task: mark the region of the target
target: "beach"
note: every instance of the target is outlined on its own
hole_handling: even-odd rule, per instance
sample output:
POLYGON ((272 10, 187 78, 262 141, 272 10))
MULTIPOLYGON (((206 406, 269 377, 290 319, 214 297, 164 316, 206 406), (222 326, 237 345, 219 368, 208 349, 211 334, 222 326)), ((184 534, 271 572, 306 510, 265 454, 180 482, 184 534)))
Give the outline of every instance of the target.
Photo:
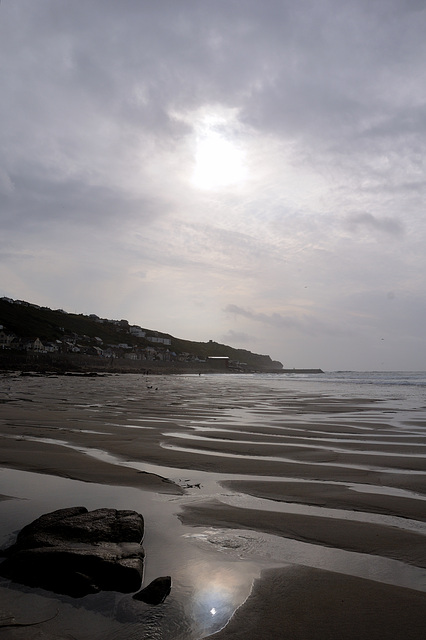
POLYGON ((76 505, 136 509, 145 516, 147 531, 144 546, 147 556, 144 582, 159 575, 172 575, 173 586, 169 598, 156 609, 136 605, 129 595, 112 593, 86 597, 78 601, 0 580, 0 627, 4 638, 114 638, 193 639, 211 637, 219 640, 256 639, 423 639, 426 628, 426 408, 418 378, 390 383, 302 376, 213 374, 209 375, 23 375, 8 373, 1 377, 0 412, 0 503, 2 547, 10 543, 20 528, 46 511, 76 505), (27 628, 14 625, 48 618, 57 611, 53 619, 27 628))

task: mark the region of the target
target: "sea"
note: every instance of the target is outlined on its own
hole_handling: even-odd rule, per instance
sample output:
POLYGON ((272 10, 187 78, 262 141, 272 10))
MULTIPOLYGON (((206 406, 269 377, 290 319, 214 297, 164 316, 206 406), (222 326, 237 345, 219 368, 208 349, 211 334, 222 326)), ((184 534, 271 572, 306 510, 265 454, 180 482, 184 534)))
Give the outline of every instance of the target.
POLYGON ((349 397, 353 395, 382 400, 399 399, 403 405, 417 402, 419 410, 426 402, 426 371, 326 371, 318 374, 291 373, 277 374, 254 374, 253 379, 263 379, 274 387, 293 388, 301 391, 306 390, 324 393, 338 397, 349 397))
POLYGON ((348 384, 358 389, 361 388, 374 386, 379 390, 389 387, 401 386, 402 387, 418 387, 426 389, 426 371, 326 371, 318 374, 298 373, 268 374, 254 374, 254 376, 270 379, 281 377, 286 381, 295 380, 312 385, 318 384, 320 388, 325 386, 339 390, 348 389, 348 384))

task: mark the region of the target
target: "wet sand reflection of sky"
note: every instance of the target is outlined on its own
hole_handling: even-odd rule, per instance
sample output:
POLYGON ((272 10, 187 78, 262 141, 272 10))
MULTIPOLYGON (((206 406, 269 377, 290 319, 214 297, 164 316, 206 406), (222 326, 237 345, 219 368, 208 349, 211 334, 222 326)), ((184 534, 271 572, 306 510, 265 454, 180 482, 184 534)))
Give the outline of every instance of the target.
MULTIPOLYGON (((160 575, 172 575, 172 591, 165 603, 165 610, 145 606, 132 600, 130 595, 105 592, 77 600, 88 612, 121 618, 126 623, 147 625, 152 631, 152 638, 171 637, 193 640, 221 629, 250 593, 252 582, 260 573, 260 567, 255 563, 221 553, 219 547, 199 545, 192 535, 197 530, 183 525, 173 514, 176 510, 175 497, 160 496, 128 487, 118 487, 88 483, 40 474, 0 468, 0 480, 3 494, 11 497, 0 502, 0 547, 5 547, 14 542, 16 534, 22 527, 43 513, 66 506, 81 504, 90 509, 105 507, 121 509, 133 509, 143 514, 145 522, 145 535, 143 545, 146 553, 143 586, 160 575), (166 613, 173 610, 172 617, 166 613)), ((19 601, 26 589, 0 579, 0 587, 7 585, 14 590, 19 601)), ((45 596, 53 602, 69 602, 75 606, 73 599, 44 592, 45 596)))

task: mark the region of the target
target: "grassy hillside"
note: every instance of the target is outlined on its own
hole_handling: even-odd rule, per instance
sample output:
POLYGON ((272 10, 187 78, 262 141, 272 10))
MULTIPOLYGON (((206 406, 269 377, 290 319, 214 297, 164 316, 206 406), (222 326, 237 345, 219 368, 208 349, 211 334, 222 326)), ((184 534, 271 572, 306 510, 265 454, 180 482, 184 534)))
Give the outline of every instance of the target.
MULTIPOLYGON (((80 337, 86 337, 90 339, 101 338, 105 344, 115 345, 122 343, 142 347, 153 344, 145 339, 132 336, 125 328, 118 326, 111 321, 105 320, 101 323, 88 316, 80 314, 65 313, 60 310, 52 310, 48 308, 37 308, 27 303, 23 304, 12 303, 0 298, 0 322, 7 332, 13 332, 19 337, 38 338, 42 341, 49 341, 60 340, 69 335, 76 334, 80 337)), ((179 354, 185 352, 203 358, 210 356, 227 356, 232 360, 245 363, 251 367, 266 369, 281 369, 281 363, 275 362, 267 355, 259 355, 243 349, 237 349, 211 341, 205 343, 179 339, 168 334, 160 333, 158 335, 172 339, 170 350, 179 354)), ((148 335, 155 331, 146 329, 148 335)))
POLYGON ((76 334, 80 336, 87 336, 91 338, 98 337, 108 344, 117 344, 121 342, 129 342, 129 334, 111 323, 100 324, 88 316, 65 313, 61 311, 15 304, 0 299, 0 324, 4 325, 5 329, 14 333, 19 337, 37 337, 41 340, 50 341, 61 339, 66 335, 76 334))
POLYGON ((204 358, 211 356, 228 356, 232 360, 247 364, 253 366, 267 368, 274 368, 274 366, 280 368, 281 363, 273 362, 268 355, 259 355, 243 349, 238 349, 212 341, 206 343, 182 340, 171 337, 173 349, 177 352, 186 352, 194 354, 204 358))

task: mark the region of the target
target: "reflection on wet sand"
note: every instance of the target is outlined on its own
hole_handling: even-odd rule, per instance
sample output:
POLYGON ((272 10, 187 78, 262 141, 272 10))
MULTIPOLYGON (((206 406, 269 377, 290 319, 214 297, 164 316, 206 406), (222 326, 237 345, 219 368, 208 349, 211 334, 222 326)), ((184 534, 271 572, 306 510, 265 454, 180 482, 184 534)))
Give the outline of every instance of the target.
MULTIPOLYGON (((103 617, 121 623, 119 638, 132 638, 137 627, 148 638, 198 638, 218 630, 225 624, 235 610, 249 595, 253 579, 259 575, 259 567, 248 559, 244 561, 226 556, 211 549, 207 551, 202 545, 192 543, 192 528, 182 526, 174 514, 177 509, 176 501, 167 497, 159 499, 153 494, 136 489, 84 483, 72 480, 14 470, 2 469, 0 473, 1 485, 7 493, 16 497, 0 503, 0 543, 3 548, 13 542, 16 531, 43 512, 70 504, 84 504, 90 509, 108 506, 123 509, 134 509, 144 514, 146 526, 144 545, 146 556, 144 584, 169 571, 173 576, 173 589, 163 606, 154 607, 132 600, 132 596, 105 592, 76 600, 35 589, 41 599, 43 610, 49 610, 47 602, 51 602, 51 610, 59 606, 60 614, 45 626, 54 629, 75 623, 77 627, 72 634, 77 637, 78 625, 74 618, 75 606, 80 610, 76 620, 103 617), (10 533, 10 522, 15 522, 16 530, 10 533), (70 606, 73 613, 70 621, 70 606)), ((28 595, 31 590, 2 580, 0 584, 0 603, 9 602, 9 607, 16 619, 34 619, 30 605, 34 601, 28 595)), ((97 638, 111 637, 96 632, 90 637, 97 638)))

